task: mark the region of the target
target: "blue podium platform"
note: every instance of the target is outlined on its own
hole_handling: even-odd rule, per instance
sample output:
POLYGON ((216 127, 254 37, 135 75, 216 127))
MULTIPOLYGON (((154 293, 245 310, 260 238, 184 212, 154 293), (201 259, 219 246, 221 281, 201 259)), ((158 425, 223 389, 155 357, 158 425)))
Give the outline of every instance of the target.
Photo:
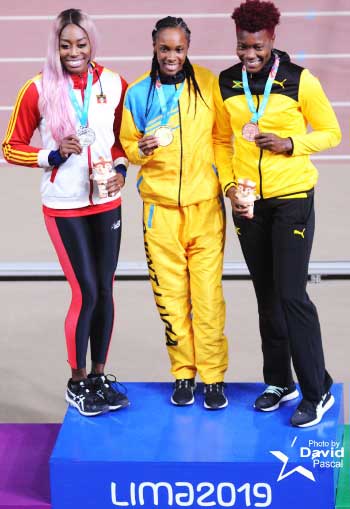
POLYGON ((131 404, 129 408, 93 418, 85 418, 69 407, 50 460, 52 509, 111 509, 117 507, 160 509, 187 507, 232 507, 238 509, 249 507, 268 507, 274 509, 334 509, 337 480, 343 459, 342 439, 343 431, 343 392, 341 384, 335 384, 332 390, 336 403, 318 426, 302 429, 291 427, 288 421, 298 401, 287 402, 276 412, 262 413, 252 409, 252 403, 264 385, 247 383, 227 384, 226 393, 230 402, 228 408, 218 411, 208 411, 204 409, 201 383, 198 386, 195 405, 186 407, 174 407, 169 400, 172 389, 171 383, 131 383, 127 385, 131 404))

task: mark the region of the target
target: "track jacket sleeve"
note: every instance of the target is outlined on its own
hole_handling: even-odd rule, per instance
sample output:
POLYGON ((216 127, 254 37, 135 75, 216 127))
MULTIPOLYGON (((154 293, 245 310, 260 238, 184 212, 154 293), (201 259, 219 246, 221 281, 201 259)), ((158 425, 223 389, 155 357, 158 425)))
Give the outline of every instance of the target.
POLYGON ((31 138, 40 121, 40 115, 38 105, 39 94, 36 86, 33 80, 29 80, 22 88, 19 93, 9 123, 5 138, 3 142, 3 153, 6 160, 10 163, 32 167, 49 167, 47 158, 50 151, 37 148, 30 145, 31 138))
POLYGON ((136 94, 134 94, 134 87, 129 87, 126 93, 125 97, 121 127, 120 136, 121 143, 130 162, 136 165, 142 165, 152 159, 152 155, 148 156, 144 155, 139 151, 138 144, 138 140, 144 136, 140 125, 138 128, 136 119, 141 115, 137 113, 137 108, 140 108, 140 104, 138 104, 136 94))
POLYGON ((225 195, 228 189, 235 185, 234 173, 232 160, 233 154, 233 144, 232 139, 233 135, 231 127, 230 118, 223 101, 219 85, 219 81, 216 78, 214 85, 214 100, 216 112, 216 120, 213 131, 213 135, 215 159, 216 165, 218 170, 219 178, 223 193, 225 195))
POLYGON ((341 131, 335 114, 326 96, 318 79, 306 69, 301 73, 299 93, 299 102, 301 106, 301 110, 306 122, 310 124, 312 128, 312 132, 304 134, 294 135, 292 137, 294 147, 293 152, 293 156, 307 155, 334 147, 340 143, 341 139, 341 131))
POLYGON ((128 165, 128 161, 120 140, 120 135, 121 125, 122 119, 123 105, 128 84, 124 79, 120 76, 122 88, 121 94, 120 101, 115 111, 115 115, 113 129, 114 131, 115 141, 111 149, 112 158, 114 162, 114 167, 122 163, 127 169, 128 165))

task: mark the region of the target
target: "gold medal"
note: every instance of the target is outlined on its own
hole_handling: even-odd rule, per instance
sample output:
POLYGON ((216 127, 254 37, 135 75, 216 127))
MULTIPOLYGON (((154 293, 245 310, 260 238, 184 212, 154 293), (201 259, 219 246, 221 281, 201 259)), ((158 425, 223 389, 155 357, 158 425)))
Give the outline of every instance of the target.
POLYGON ((157 138, 159 146, 163 147, 167 146, 171 144, 174 138, 172 130, 169 126, 165 125, 161 126, 155 130, 154 135, 157 138))
POLYGON ((255 140, 255 136, 260 133, 259 132, 259 128, 257 124, 252 122, 248 122, 243 126, 242 131, 242 135, 244 139, 250 142, 254 142, 255 140))

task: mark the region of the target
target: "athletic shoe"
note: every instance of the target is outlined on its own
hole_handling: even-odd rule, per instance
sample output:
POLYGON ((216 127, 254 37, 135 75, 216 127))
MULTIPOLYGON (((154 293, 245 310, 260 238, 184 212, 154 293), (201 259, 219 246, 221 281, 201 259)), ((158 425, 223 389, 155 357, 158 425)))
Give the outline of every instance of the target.
POLYGON ((194 396, 194 392, 196 388, 195 378, 189 379, 177 379, 174 384, 174 390, 171 397, 171 403, 178 406, 184 406, 193 404, 195 400, 194 396))
POLYGON ((224 393, 224 382, 218 382, 211 384, 205 384, 204 389, 205 398, 204 401, 204 406, 206 409, 215 410, 224 408, 228 405, 228 401, 224 393))
POLYGON ((254 408, 258 410, 265 411, 272 411, 278 409, 281 403, 297 398, 299 394, 294 384, 288 387, 280 387, 269 385, 265 390, 256 400, 254 404, 254 408))
POLYGON ((93 384, 88 378, 80 381, 74 381, 69 379, 67 386, 65 397, 66 400, 69 404, 77 409, 81 415, 88 416, 94 416, 108 412, 109 408, 105 401, 100 398, 95 392, 93 384))
POLYGON ((319 404, 302 399, 296 410, 291 418, 291 425, 298 427, 307 427, 312 426, 317 424, 321 421, 323 416, 333 405, 335 401, 333 396, 329 391, 322 396, 321 401, 318 403, 319 404))
POLYGON ((94 374, 89 374, 88 377, 94 385, 96 394, 107 404, 110 410, 116 410, 127 407, 130 403, 126 395, 126 388, 121 384, 117 380, 115 376, 110 374, 106 375, 102 374, 98 375, 94 374), (117 389, 116 384, 118 384, 123 387, 125 392, 121 392, 117 389))

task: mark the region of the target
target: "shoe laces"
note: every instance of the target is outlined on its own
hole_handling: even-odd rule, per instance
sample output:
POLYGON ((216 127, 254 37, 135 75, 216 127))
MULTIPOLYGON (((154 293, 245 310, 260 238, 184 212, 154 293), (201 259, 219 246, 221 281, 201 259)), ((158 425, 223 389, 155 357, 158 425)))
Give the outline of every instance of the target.
POLYGON ((264 390, 264 394, 269 393, 275 394, 279 397, 282 396, 282 395, 285 390, 285 388, 271 385, 270 385, 264 390))
POLYGON ((113 374, 108 374, 106 375, 101 375, 97 378, 102 381, 101 385, 103 385, 104 390, 108 391, 111 390, 115 391, 115 387, 114 389, 111 384, 116 384, 118 392, 122 392, 125 396, 127 393, 127 389, 125 385, 118 381, 116 376, 113 374), (119 390, 120 387, 123 390, 119 390))
POLYGON ((224 383, 222 382, 216 382, 218 383, 206 384, 205 389, 206 389, 206 393, 210 392, 223 393, 224 385, 224 383))
POLYGON ((193 387, 191 381, 191 379, 178 379, 175 381, 175 385, 176 389, 192 389, 193 387))
POLYGON ((98 402, 100 398, 99 397, 93 389, 92 383, 88 380, 83 380, 79 382, 79 383, 85 398, 92 403, 98 402))

